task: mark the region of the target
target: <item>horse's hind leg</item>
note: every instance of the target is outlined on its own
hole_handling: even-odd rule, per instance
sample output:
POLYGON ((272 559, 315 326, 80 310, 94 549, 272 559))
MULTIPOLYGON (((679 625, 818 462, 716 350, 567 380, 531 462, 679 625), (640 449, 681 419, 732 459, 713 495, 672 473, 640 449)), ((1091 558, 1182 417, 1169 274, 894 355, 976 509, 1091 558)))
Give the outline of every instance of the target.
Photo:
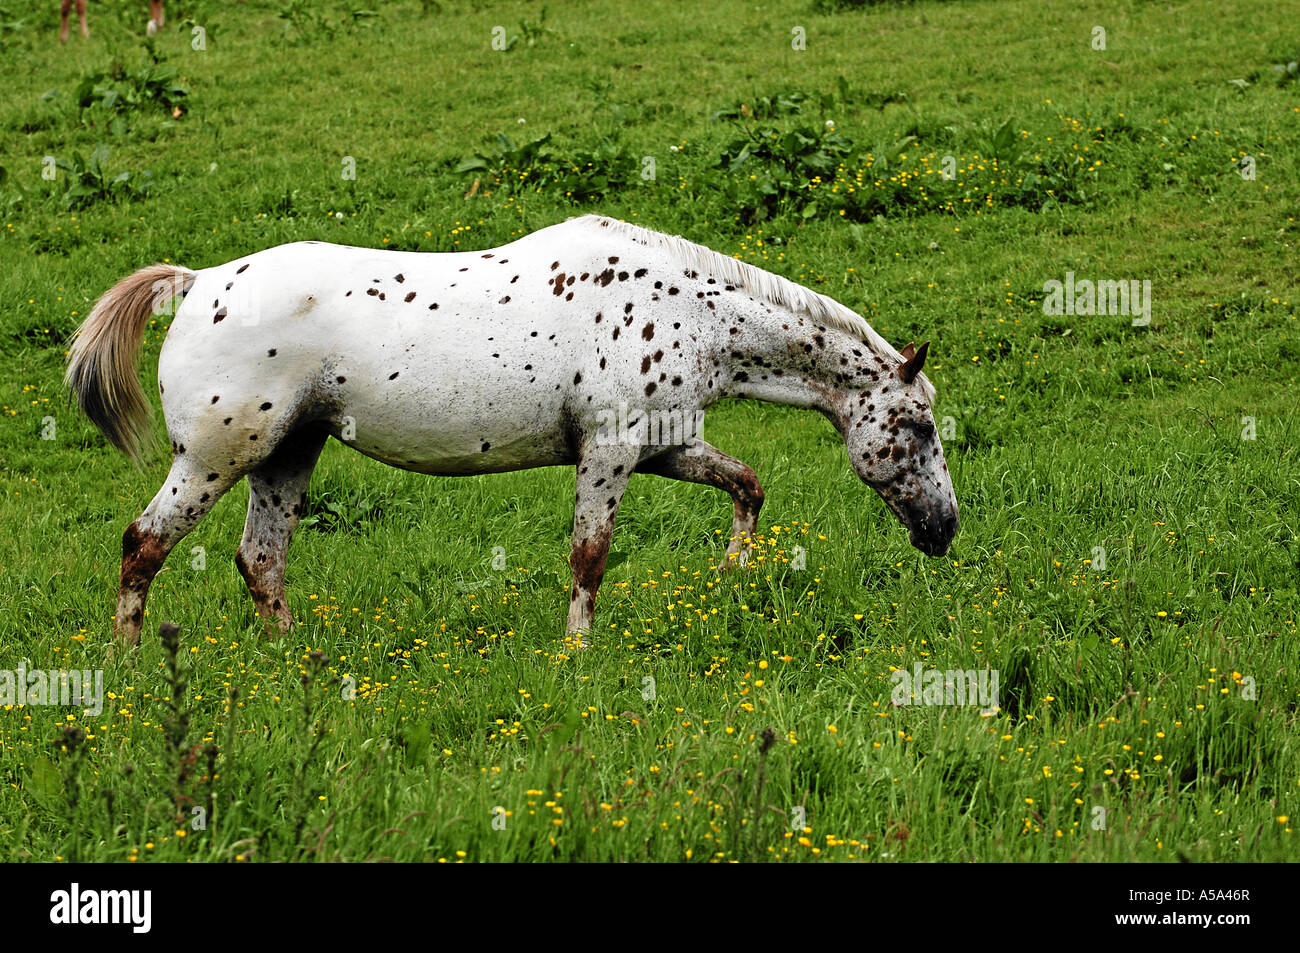
POLYGON ((754 472, 748 465, 723 453, 697 437, 685 445, 675 447, 639 465, 638 472, 649 473, 689 482, 704 484, 725 490, 732 496, 734 505, 733 530, 722 568, 745 564, 748 559, 752 538, 756 530, 759 513, 764 500, 764 493, 754 472))
POLYGON ((139 645, 146 600, 150 586, 172 548, 197 525, 221 497, 243 474, 236 471, 214 472, 181 452, 175 457, 165 482, 141 516, 128 527, 123 536, 123 554, 115 626, 118 640, 134 645, 139 645))
POLYGON ((572 587, 570 593, 570 607, 566 632, 582 643, 581 634, 591 632, 596 594, 603 577, 616 516, 640 451, 638 446, 621 445, 610 447, 587 446, 579 456, 574 526, 571 554, 572 587))
POLYGON ((267 460, 249 473, 250 499, 244 534, 236 558, 236 564, 247 585, 259 615, 267 626, 268 634, 287 631, 294 623, 284 593, 287 548, 306 503, 306 493, 312 473, 328 435, 324 431, 308 428, 290 434, 267 460))

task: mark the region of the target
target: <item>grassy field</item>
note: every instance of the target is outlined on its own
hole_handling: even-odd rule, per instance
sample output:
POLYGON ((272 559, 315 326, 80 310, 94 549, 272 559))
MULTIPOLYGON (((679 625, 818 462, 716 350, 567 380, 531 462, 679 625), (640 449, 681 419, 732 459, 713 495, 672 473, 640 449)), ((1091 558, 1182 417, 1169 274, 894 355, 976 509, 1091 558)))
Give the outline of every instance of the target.
MULTIPOLYGON (((1297 572, 1300 142, 1300 33, 1267 2, 923 2, 863 6, 793 2, 487 3, 169 2, 167 28, 146 47, 144 2, 91 2, 91 38, 57 46, 57 4, 0 1, 0 50, 9 66, 0 114, 1 419, 0 430, 0 668, 104 670, 105 710, 9 704, 0 711, 0 857, 36 860, 1229 860, 1294 859, 1300 784, 1297 572), (931 339, 929 373, 963 524, 949 556, 928 561, 848 466, 842 442, 820 415, 769 405, 725 402, 708 415, 704 436, 754 467, 768 491, 756 561, 740 574, 718 573, 732 506, 721 492, 638 475, 625 498, 588 650, 563 640, 574 474, 567 468, 444 480, 389 469, 331 442, 288 561, 289 600, 301 625, 278 643, 265 639, 233 561, 248 495, 241 484, 177 550, 155 583, 139 659, 108 655, 122 533, 163 481, 166 459, 135 469, 68 405, 60 380, 68 338, 98 295, 130 270, 162 259, 198 269, 294 239, 429 251, 487 247, 590 210, 682 235, 804 283, 855 308, 896 345, 931 339), (892 671, 997 670, 1000 707, 891 704, 892 671), (1044 284, 1076 278, 1151 282, 1151 317, 1044 313, 1044 284), (163 620, 182 627, 170 652, 157 635, 163 620)), ((150 391, 165 317, 149 332, 140 371, 150 391)))

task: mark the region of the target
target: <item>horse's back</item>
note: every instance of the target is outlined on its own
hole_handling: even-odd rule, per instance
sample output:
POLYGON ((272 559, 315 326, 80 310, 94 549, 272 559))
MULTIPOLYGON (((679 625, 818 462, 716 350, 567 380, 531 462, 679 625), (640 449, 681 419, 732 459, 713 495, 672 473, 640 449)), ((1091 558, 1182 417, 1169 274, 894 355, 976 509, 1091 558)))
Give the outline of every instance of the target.
POLYGON ((577 373, 572 368, 585 346, 579 326, 557 304, 556 286, 539 244, 518 242, 500 249, 450 253, 379 251, 315 242, 300 242, 274 248, 199 272, 175 319, 160 357, 159 378, 169 429, 198 442, 216 441, 221 447, 260 435, 270 420, 280 432, 307 417, 324 420, 341 434, 353 423, 357 449, 396 465, 436 472, 474 472, 562 462, 572 457, 569 435, 563 432, 564 407, 577 373))

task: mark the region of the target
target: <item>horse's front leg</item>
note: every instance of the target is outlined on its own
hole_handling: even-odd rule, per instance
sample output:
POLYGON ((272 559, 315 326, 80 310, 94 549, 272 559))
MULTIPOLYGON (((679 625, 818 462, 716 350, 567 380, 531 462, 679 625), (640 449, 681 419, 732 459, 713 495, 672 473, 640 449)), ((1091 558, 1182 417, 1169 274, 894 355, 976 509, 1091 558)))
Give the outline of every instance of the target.
POLYGON ((724 490, 732 496, 734 506, 733 529, 722 569, 745 565, 750 555, 752 538, 756 531, 759 513, 764 501, 764 492, 754 472, 748 465, 723 453, 704 441, 696 438, 684 445, 675 447, 641 464, 638 471, 685 481, 708 485, 724 490))
POLYGON ((566 632, 573 637, 591 631, 595 597, 604 573, 613 530, 619 506, 640 453, 640 446, 593 446, 583 448, 578 462, 574 528, 570 561, 572 574, 571 600, 566 632))

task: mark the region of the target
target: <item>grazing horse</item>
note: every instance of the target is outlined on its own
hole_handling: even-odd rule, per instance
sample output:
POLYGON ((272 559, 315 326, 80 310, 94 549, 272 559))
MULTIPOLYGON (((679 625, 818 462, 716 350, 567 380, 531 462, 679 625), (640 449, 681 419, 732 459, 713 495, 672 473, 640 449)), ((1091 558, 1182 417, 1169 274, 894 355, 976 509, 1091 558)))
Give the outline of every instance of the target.
POLYGON ((252 490, 237 562, 259 614, 271 628, 293 625, 283 586, 288 543, 306 503, 309 479, 328 436, 392 466, 429 474, 472 475, 554 465, 577 466, 568 633, 589 633, 618 507, 633 471, 723 488, 735 501, 729 562, 745 555, 764 495, 752 469, 678 427, 678 439, 663 440, 664 421, 692 419, 721 397, 751 398, 815 409, 827 416, 845 440, 851 465, 910 531, 911 544, 933 557, 947 552, 958 525, 957 505, 931 412, 933 389, 922 372, 929 344, 897 352, 858 315, 826 296, 697 244, 603 217, 586 216, 548 227, 496 249, 447 253, 378 251, 314 242, 285 244, 199 272, 162 264, 137 271, 104 294, 80 328, 70 351, 66 382, 82 409, 113 444, 136 460, 149 430, 149 410, 136 371, 143 330, 176 297, 182 297, 159 357, 158 384, 172 451, 171 471, 150 505, 125 531, 116 624, 119 639, 138 644, 147 590, 169 552, 243 476, 252 490))

